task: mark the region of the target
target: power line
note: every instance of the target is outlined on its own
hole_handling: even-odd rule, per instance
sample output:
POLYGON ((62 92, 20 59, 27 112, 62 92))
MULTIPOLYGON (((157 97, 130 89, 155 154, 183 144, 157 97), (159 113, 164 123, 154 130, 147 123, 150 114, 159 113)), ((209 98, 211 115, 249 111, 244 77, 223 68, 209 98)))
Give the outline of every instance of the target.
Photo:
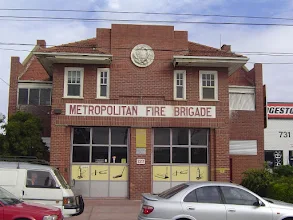
POLYGON ((49 21, 47 20, 54 21, 74 21, 95 22, 104 22, 108 21, 123 22, 137 22, 158 23, 174 23, 195 24, 203 24, 224 25, 238 25, 259 26, 279 26, 292 27, 293 25, 293 24, 277 23, 259 23, 237 22, 219 22, 197 21, 191 21, 169 20, 142 20, 136 19, 138 20, 132 19, 112 19, 106 18, 108 19, 100 18, 86 18, 64 17, 52 17, 32 16, 0 16, 0 22, 1 20, 22 21, 49 21), (27 20, 28 19, 39 19, 37 20, 27 20))
MULTIPOLYGON (((251 51, 233 51, 233 53, 253 55, 282 56, 293 56, 293 52, 279 52, 251 51)), ((86 46, 88 45, 81 46, 83 45, 71 45, 63 44, 59 45, 51 44, 46 44, 46 46, 55 47, 72 48, 76 48, 93 49, 91 48, 100 49, 109 49, 108 47, 90 46, 92 45, 86 46)), ((152 48, 154 49, 149 49, 154 51, 175 52, 206 52, 206 50, 198 50, 182 49, 180 50, 168 49, 152 48)), ((36 46, 35 44, 29 43, 24 43, 4 42, 0 42, 0 45, 11 46, 36 46)), ((113 47, 110 49, 121 49, 126 50, 131 49, 133 48, 127 47, 113 47)), ((22 50, 16 49, 2 48, 5 50, 26 51, 32 52, 29 50, 22 50)), ((208 53, 213 53, 213 52, 217 53, 222 50, 215 48, 216 51, 208 51, 208 53)), ((72 42, 75 43, 77 42, 72 42)), ((51 48, 46 48, 49 49, 51 48)), ((224 52, 226 51, 221 51, 224 52)))
POLYGON ((4 79, 0 77, 0 80, 10 87, 9 83, 4 80, 4 79))
MULTIPOLYGON (((237 51, 236 53, 246 54, 258 56, 280 56, 284 57, 289 56, 293 56, 293 53, 285 52, 243 52, 237 51)), ((9 43, 1 42, 0 41, 0 45, 15 46, 35 46, 35 44, 23 43, 15 43, 7 42, 9 43)), ((204 50, 182 50, 162 49, 152 49, 155 51, 167 51, 180 52, 184 51, 193 52, 207 52, 204 50)), ((46 45, 49 46, 56 46, 72 48, 92 48, 92 46, 84 46, 64 45, 46 45)), ((293 63, 289 62, 261 62, 259 63, 265 64, 273 64, 280 65, 284 64, 285 65, 289 65, 293 64, 293 63)), ((31 50, 16 49, 6 48, 1 48, 0 46, 0 50, 4 50, 19 51, 31 52, 31 50)), ((128 47, 117 47, 115 48, 111 48, 114 49, 132 49, 128 47)), ((115 58, 129 58, 127 57, 115 56, 115 58)), ((102 48, 106 49, 106 47, 96 47, 98 48, 102 48)), ((257 63, 259 62, 246 62, 249 63, 257 63)), ((212 51, 208 51, 209 53, 213 53, 214 52, 212 51)), ((168 59, 158 59, 161 60, 170 60, 168 59)), ((220 52, 218 51, 213 51, 216 53, 220 52)))
POLYGON ((26 8, 28 9, 20 8, 0 8, 0 11, 30 11, 51 12, 72 12, 93 13, 103 13, 124 14, 134 14, 155 15, 167 15, 182 16, 186 16, 207 17, 214 17, 235 18, 240 18, 257 19, 261 19, 282 20, 293 20, 293 18, 283 17, 279 17, 259 16, 250 16, 232 15, 212 14, 205 14, 185 13, 177 13, 157 12, 145 12, 139 11, 141 12, 135 11, 121 11, 101 10, 89 10, 69 9, 36 9, 26 8))

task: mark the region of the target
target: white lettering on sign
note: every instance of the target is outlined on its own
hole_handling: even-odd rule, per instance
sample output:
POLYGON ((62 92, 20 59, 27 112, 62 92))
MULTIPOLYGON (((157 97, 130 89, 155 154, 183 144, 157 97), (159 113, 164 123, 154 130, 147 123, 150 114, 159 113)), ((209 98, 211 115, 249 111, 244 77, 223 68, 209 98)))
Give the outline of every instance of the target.
POLYGON ((137 159, 137 164, 145 164, 145 159, 137 159))
POLYGON ((100 104, 84 104, 66 103, 66 115, 71 116, 98 116, 135 117, 155 117, 178 118, 216 118, 216 106, 179 106, 163 105, 165 106, 157 105, 114 105, 106 104, 108 105, 100 104))

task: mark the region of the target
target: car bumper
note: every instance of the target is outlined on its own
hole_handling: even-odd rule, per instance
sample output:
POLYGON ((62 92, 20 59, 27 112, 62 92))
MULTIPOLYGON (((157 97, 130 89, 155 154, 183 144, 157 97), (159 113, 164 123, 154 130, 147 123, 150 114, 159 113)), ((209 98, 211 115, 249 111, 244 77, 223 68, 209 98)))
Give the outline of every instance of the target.
POLYGON ((144 216, 139 215, 138 218, 138 220, 166 220, 168 219, 156 218, 151 218, 144 216))
POLYGON ((84 203, 83 199, 81 195, 75 197, 76 205, 70 205, 66 206, 65 204, 64 209, 64 213, 67 213, 64 216, 68 217, 81 215, 83 213, 84 209, 84 203))

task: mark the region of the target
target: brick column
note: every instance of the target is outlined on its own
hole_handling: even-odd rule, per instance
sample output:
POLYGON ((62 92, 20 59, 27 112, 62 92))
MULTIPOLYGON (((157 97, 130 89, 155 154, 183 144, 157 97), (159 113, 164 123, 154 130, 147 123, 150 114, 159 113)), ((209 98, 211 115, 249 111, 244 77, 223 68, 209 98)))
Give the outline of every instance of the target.
POLYGON ((8 113, 8 117, 16 113, 17 107, 17 101, 18 83, 18 77, 22 68, 22 66, 20 62, 20 58, 18 57, 11 57, 10 77, 9 98, 8 113))
MULTIPOLYGON (((52 120, 51 127, 51 137, 50 158, 50 162, 51 166, 58 167, 61 173, 67 181, 69 181, 70 173, 70 154, 71 150, 70 145, 71 135, 70 130, 71 132, 71 128, 66 126, 56 125, 55 120, 52 120)), ((57 116, 52 116, 52 118, 54 117, 55 118, 57 116)))
MULTIPOLYGON (((129 198, 132 200, 140 200, 141 198, 141 194, 144 193, 150 193, 152 184, 151 183, 152 180, 151 175, 151 137, 152 129, 150 128, 145 128, 146 130, 146 154, 136 154, 136 128, 131 128, 130 139, 130 149, 129 178, 129 198), (145 159, 145 164, 143 165, 138 165, 136 162, 137 159, 145 159)), ((141 129, 143 128, 138 128, 141 129)))
POLYGON ((230 178, 229 153, 229 127, 223 127, 225 128, 221 128, 215 129, 215 145, 216 145, 214 149, 215 151, 215 168, 214 166, 215 172, 215 180, 218 181, 225 181, 229 182, 230 178), (222 174, 221 170, 225 169, 223 173, 222 174))

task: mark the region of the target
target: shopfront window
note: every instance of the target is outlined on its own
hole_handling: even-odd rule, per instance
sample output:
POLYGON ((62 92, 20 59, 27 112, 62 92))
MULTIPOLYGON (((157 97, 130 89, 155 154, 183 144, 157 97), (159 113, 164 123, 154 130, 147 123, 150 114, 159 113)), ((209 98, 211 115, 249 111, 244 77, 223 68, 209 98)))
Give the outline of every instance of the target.
POLYGON ((266 150, 265 153, 265 160, 269 167, 272 168, 277 167, 283 165, 283 151, 281 150, 266 150))
POLYGON ((91 127, 83 128, 73 128, 73 134, 72 163, 95 163, 99 164, 110 163, 128 163, 128 149, 127 145, 128 139, 128 128, 122 127, 97 127, 89 128, 91 127))
POLYGON ((153 163, 158 164, 166 163, 181 164, 207 164, 208 158, 208 129, 199 129, 177 128, 154 128, 154 142, 153 159, 153 163))

